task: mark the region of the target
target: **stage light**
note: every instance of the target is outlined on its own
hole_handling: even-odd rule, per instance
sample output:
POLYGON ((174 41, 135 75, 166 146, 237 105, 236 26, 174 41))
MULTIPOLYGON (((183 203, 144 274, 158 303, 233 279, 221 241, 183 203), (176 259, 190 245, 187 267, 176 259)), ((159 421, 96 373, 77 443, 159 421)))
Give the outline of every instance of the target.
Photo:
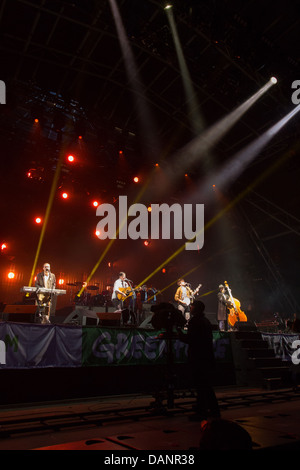
POLYGON ((68 193, 64 192, 63 192, 61 196, 62 196, 63 199, 67 199, 69 197, 68 193))
POLYGON ((15 273, 11 271, 10 271, 7 276, 9 279, 14 279, 15 277, 15 273))
POLYGON ((7 248, 7 244, 6 243, 2 243, 1 246, 1 251, 5 251, 7 248))
POLYGON ((164 10, 169 10, 173 8, 173 5, 171 4, 167 4, 164 8, 164 10))
POLYGON ((43 221, 42 220, 40 217, 36 217, 35 219, 35 223, 38 224, 39 224, 43 221))
POLYGON ((35 123, 38 123, 39 121, 38 117, 37 119, 36 117, 34 120, 35 123))
POLYGON ((136 184, 137 183, 139 182, 139 178, 137 176, 133 178, 133 180, 136 184))
POLYGON ((163 274, 167 273, 166 272, 166 268, 163 268, 162 271, 163 274))
POLYGON ((98 238, 100 236, 100 232, 98 229, 95 233, 95 234, 98 238))
POLYGON ((72 155, 68 155, 67 160, 70 162, 74 162, 75 160, 74 156, 72 155))
POLYGON ((151 243, 150 240, 146 240, 142 243, 144 243, 144 246, 148 247, 150 244, 151 243))
POLYGON ((80 134, 78 137, 79 140, 82 140, 83 138, 80 134))
POLYGON ((98 207, 99 206, 99 202, 95 200, 95 202, 94 200, 92 204, 94 207, 98 207))
POLYGON ((122 150, 119 150, 118 154, 119 152, 119 156, 123 156, 124 154, 122 150))
POLYGON ((63 285, 65 282, 65 280, 63 279, 59 279, 58 282, 59 285, 63 285))
POLYGON ((149 205, 147 209, 149 213, 150 212, 152 211, 152 207, 150 206, 149 205))
POLYGON ((276 77, 271 77, 270 81, 272 82, 270 83, 276 84, 278 80, 277 79, 276 77))

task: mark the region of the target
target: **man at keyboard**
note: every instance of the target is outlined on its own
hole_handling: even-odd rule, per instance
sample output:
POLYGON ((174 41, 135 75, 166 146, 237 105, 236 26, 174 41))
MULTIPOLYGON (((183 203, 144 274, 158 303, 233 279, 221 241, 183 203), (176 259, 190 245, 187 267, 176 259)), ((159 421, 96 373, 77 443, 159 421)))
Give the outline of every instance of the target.
MULTIPOLYGON (((56 279, 55 275, 51 272, 49 263, 44 263, 43 268, 43 272, 38 273, 36 278, 35 287, 40 288, 55 289, 56 283, 56 279)), ((50 315, 52 295, 51 293, 37 293, 37 297, 40 308, 41 307, 40 311, 41 319, 41 323, 44 324, 50 323, 50 318, 49 320, 50 315)))

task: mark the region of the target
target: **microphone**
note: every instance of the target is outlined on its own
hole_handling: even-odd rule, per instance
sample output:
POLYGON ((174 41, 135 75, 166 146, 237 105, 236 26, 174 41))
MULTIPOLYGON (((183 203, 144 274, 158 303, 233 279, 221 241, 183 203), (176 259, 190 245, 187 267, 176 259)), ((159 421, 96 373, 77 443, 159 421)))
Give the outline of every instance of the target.
POLYGON ((126 278, 123 280, 130 282, 134 282, 126 278))

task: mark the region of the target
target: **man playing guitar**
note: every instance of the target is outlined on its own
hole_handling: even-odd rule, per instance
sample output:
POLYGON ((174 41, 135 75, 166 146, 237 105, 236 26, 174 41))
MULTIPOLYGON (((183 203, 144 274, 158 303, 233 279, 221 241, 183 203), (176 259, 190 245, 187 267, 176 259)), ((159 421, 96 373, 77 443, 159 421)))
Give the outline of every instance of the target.
POLYGON ((191 290, 190 285, 185 282, 184 279, 180 279, 177 283, 178 287, 175 294, 175 300, 177 304, 178 311, 179 309, 186 320, 188 322, 190 318, 190 305, 193 301, 195 296, 198 292, 202 285, 200 283, 198 286, 194 291, 191 290))
POLYGON ((124 272, 120 272, 118 278, 114 283, 112 297, 112 302, 114 306, 117 310, 121 310, 123 307, 123 303, 127 296, 126 290, 129 286, 126 279, 126 275, 124 272))

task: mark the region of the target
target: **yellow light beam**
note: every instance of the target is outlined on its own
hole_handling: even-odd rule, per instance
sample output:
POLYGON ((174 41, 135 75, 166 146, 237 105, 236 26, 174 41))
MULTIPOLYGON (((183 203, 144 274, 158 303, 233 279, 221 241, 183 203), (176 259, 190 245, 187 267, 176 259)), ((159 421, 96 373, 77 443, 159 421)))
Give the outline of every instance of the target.
POLYGON ((62 161, 62 157, 63 153, 62 153, 58 161, 51 188, 50 194, 47 205, 44 220, 38 244, 34 261, 31 273, 29 282, 29 286, 31 286, 35 272, 37 263, 39 258, 41 248, 45 234, 50 215, 57 186, 61 168, 62 161))

